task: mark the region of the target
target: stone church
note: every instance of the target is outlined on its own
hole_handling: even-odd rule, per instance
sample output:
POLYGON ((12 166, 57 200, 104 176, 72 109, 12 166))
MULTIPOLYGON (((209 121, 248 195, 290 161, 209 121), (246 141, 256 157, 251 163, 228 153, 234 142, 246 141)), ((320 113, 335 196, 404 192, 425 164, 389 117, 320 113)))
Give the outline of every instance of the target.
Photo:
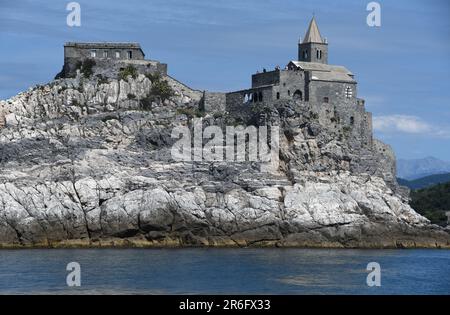
POLYGON ((328 64, 328 44, 326 39, 322 37, 314 17, 313 17, 303 40, 300 40, 298 46, 298 60, 294 60, 289 62, 284 69, 277 68, 271 71, 265 71, 252 75, 252 88, 226 94, 226 104, 239 103, 257 103, 272 102, 276 100, 291 99, 315 103, 341 104, 343 102, 352 102, 363 101, 357 99, 356 83, 353 73, 343 66, 331 65, 328 64))

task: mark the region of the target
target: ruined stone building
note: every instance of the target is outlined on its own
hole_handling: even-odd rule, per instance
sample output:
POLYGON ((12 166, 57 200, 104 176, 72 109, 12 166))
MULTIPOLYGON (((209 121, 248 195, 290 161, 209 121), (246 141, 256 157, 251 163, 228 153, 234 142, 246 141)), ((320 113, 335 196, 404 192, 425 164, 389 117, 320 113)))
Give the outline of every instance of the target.
POLYGON ((144 73, 153 72, 159 72, 163 74, 167 74, 167 64, 160 63, 159 61, 145 59, 145 54, 139 43, 92 42, 87 43, 77 42, 69 42, 64 45, 64 66, 62 71, 57 77, 69 77, 74 75, 82 62, 86 60, 93 60, 99 69, 104 69, 106 73, 101 73, 107 77, 116 71, 122 69, 131 64, 136 68, 144 73))

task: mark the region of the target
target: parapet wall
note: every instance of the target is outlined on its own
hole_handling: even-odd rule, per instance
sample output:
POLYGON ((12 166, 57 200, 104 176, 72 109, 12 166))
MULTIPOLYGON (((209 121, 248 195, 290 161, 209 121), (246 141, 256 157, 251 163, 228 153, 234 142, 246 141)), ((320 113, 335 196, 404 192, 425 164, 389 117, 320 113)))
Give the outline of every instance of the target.
POLYGON ((249 108, 253 104, 257 104, 260 106, 264 106, 265 103, 273 103, 273 86, 265 86, 263 87, 259 87, 254 89, 250 89, 238 91, 226 94, 226 109, 228 112, 245 110, 249 108))
POLYGON ((208 113, 223 112, 226 110, 226 93, 216 92, 211 92, 205 91, 203 95, 202 104, 201 103, 202 110, 208 113))
MULTIPOLYGON (((149 60, 125 60, 103 59, 95 59, 95 73, 99 74, 105 77, 115 77, 120 70, 125 68, 130 65, 134 67, 141 73, 154 73, 158 72, 163 75, 167 75, 167 64, 164 64, 157 61, 149 60)), ((73 77, 76 75, 76 71, 79 70, 81 60, 76 58, 66 58, 62 71, 57 75, 57 78, 63 77, 61 78, 73 77)))

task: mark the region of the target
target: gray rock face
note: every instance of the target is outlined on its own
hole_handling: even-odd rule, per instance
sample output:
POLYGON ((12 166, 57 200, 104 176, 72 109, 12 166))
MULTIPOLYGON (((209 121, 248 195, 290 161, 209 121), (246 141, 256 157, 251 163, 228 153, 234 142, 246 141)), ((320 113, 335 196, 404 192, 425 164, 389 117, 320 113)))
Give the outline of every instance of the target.
POLYGON ((274 173, 262 173, 260 163, 192 162, 179 162, 172 159, 170 151, 175 139, 170 138, 172 129, 177 126, 190 126, 188 116, 197 110, 202 95, 167 77, 176 94, 170 101, 154 102, 143 111, 139 102, 149 94, 153 83, 142 74, 135 79, 100 82, 81 78, 63 79, 27 91, 0 103, 4 126, 0 126, 0 239, 2 246, 299 246, 358 247, 450 247, 449 233, 432 224, 408 206, 406 196, 401 194, 395 181, 395 159, 382 143, 374 142, 373 149, 357 148, 357 138, 342 136, 334 125, 332 129, 311 113, 311 109, 295 103, 275 104, 270 108, 254 109, 252 115, 230 113, 219 116, 205 114, 204 124, 228 125, 240 122, 261 125, 270 122, 280 125, 280 168, 274 173))

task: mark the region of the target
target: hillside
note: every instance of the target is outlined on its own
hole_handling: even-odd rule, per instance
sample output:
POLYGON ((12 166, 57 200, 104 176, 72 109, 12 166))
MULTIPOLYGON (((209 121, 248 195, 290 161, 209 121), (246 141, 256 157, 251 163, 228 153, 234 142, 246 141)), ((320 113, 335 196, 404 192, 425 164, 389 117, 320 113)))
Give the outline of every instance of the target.
MULTIPOLYGON (((428 220, 414 211, 396 184, 394 173, 394 155, 388 146, 376 140, 365 143, 358 138, 365 122, 354 121, 354 127, 345 124, 344 114, 352 115, 350 104, 331 110, 329 104, 314 104, 290 100, 264 104, 244 105, 222 112, 204 112, 201 107, 201 93, 191 90, 168 77, 160 78, 131 69, 104 77, 94 65, 90 71, 68 78, 60 78, 45 85, 38 86, 0 103, 4 125, 0 130, 0 245, 6 247, 113 246, 273 246, 342 247, 449 247, 450 237, 446 231, 430 225, 428 220), (209 126, 218 126, 221 131, 230 125, 279 126, 279 165, 273 169, 266 162, 205 161, 175 160, 173 154, 176 130, 195 130, 194 117, 202 117, 201 130, 209 126)), ((363 107, 355 102, 354 107, 365 117, 363 107)), ((224 145, 221 138, 214 151, 224 145)))
POLYGON ((408 180, 413 180, 436 174, 450 173, 450 162, 441 160, 434 157, 427 157, 422 159, 413 159, 409 160, 405 159, 399 159, 397 162, 397 177, 402 178, 408 180))
POLYGON ((413 180, 407 180, 400 178, 397 179, 399 184, 403 186, 405 186, 411 189, 411 190, 415 190, 425 188, 442 183, 445 183, 450 182, 450 173, 445 173, 447 174, 436 174, 413 180))
POLYGON ((447 220, 447 216, 445 214, 446 211, 450 211, 450 182, 444 184, 440 184, 427 188, 411 192, 411 199, 412 197, 411 205, 417 212, 427 217, 433 223, 442 225, 446 225, 447 220))

